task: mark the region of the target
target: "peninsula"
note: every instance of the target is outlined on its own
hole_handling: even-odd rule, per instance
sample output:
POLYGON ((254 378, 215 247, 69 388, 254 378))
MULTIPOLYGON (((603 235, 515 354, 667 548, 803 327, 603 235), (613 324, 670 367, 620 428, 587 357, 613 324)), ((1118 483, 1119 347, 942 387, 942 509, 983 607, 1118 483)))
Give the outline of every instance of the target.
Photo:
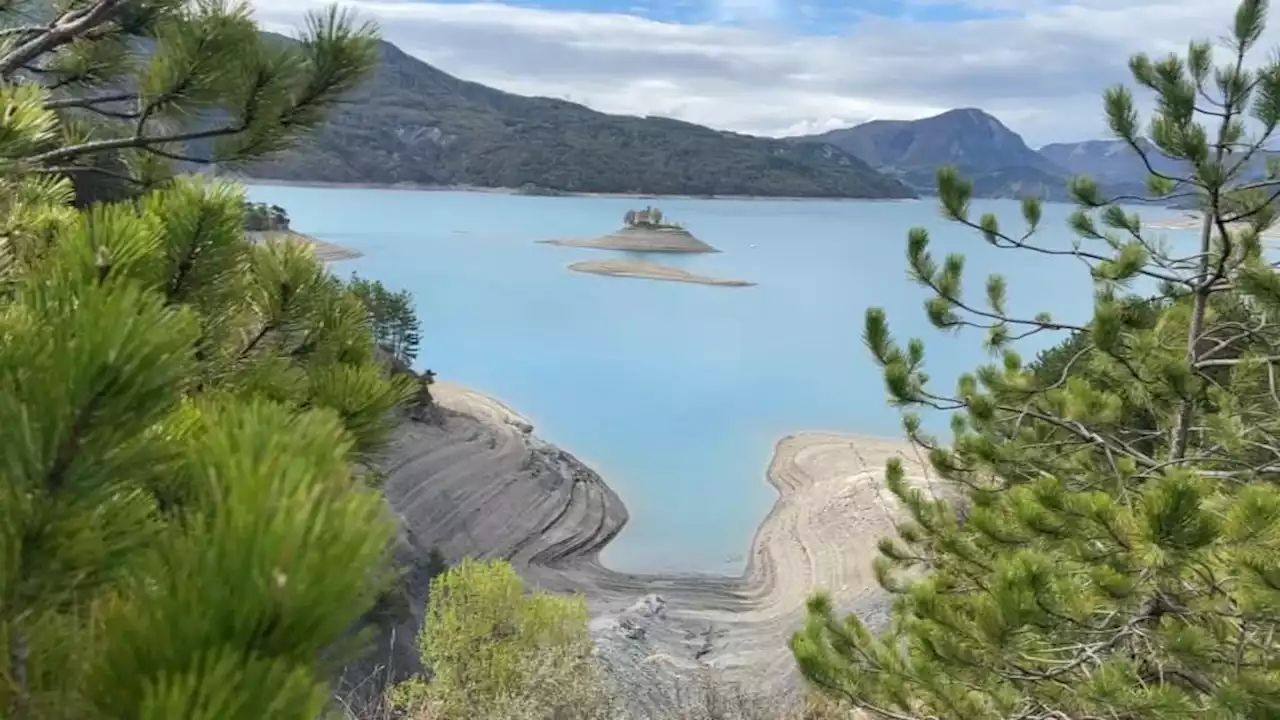
POLYGON ((569 269, 574 271, 601 275, 669 281, 729 287, 741 287, 754 286, 756 283, 740 280, 713 277, 692 273, 685 270, 632 259, 616 259, 614 260, 593 260, 577 262, 569 265, 569 269))
POLYGON ((647 207, 642 210, 629 210, 624 217, 624 226, 614 233, 594 239, 573 239, 540 241, 546 244, 562 246, 637 252, 674 253, 719 253, 718 249, 696 238, 679 224, 665 220, 658 208, 647 207))
POLYGON ((362 253, 292 230, 287 211, 279 205, 246 201, 243 205, 244 211, 244 227, 246 238, 255 243, 283 240, 298 242, 311 248, 317 258, 322 262, 332 262, 360 257, 362 253))
MULTIPOLYGON (((1184 213, 1181 217, 1144 221, 1145 225, 1151 228, 1172 230, 1199 231, 1203 229, 1203 216, 1193 213, 1184 213)), ((1269 228, 1261 233, 1261 237, 1268 240, 1280 240, 1280 230, 1269 228)), ((1248 226, 1248 221, 1236 221, 1227 224, 1228 230, 1241 230, 1248 226)))
POLYGON ((318 260, 326 263, 357 258, 363 256, 360 252, 343 246, 321 240, 312 236, 287 229, 285 230, 255 231, 246 231, 246 236, 253 242, 265 242, 273 240, 289 240, 309 246, 318 260))
MULTIPOLYGON (((628 510, 603 479, 569 453, 537 438, 531 422, 491 397, 440 381, 431 388, 441 415, 436 422, 409 422, 402 425, 383 463, 386 494, 419 558, 435 547, 451 562, 466 556, 509 559, 531 585, 555 591, 584 593, 592 613, 591 632, 633 718, 664 716, 679 692, 708 668, 723 680, 778 699, 795 698, 802 688, 785 640, 803 624, 805 599, 816 589, 825 589, 843 612, 856 612, 874 628, 886 625, 891 601, 875 580, 872 564, 878 539, 893 534, 898 502, 882 485, 885 461, 899 457, 912 481, 922 485, 926 475, 916 453, 903 441, 827 433, 801 433, 780 440, 766 477, 779 493, 777 502, 756 533, 745 572, 739 577, 698 574, 646 575, 617 572, 601 566, 597 555, 628 522, 628 510)), ((409 660, 416 631, 409 624, 401 630, 409 660)), ((417 614, 423 599, 411 595, 417 614)))

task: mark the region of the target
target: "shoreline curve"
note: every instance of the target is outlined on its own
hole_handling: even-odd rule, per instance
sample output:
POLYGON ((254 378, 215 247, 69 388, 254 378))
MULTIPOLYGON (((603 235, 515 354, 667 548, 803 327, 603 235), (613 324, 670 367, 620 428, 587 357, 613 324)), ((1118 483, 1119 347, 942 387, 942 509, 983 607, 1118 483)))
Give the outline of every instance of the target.
POLYGON ((438 547, 452 563, 465 556, 507 559, 532 586, 556 592, 579 592, 586 596, 599 655, 636 718, 665 711, 694 673, 710 668, 725 681, 780 697, 794 697, 801 686, 785 640, 803 624, 805 598, 815 589, 827 590, 841 612, 854 612, 874 627, 886 623, 890 598, 877 584, 870 564, 879 538, 892 533, 897 501, 883 488, 882 471, 888 457, 900 457, 913 480, 928 478, 918 457, 905 441, 816 432, 789 435, 778 442, 766 476, 779 496, 753 537, 746 567, 740 576, 687 573, 636 574, 606 568, 598 554, 630 520, 625 505, 599 475, 565 451, 536 437, 530 420, 493 398, 446 382, 437 382, 432 389, 443 418, 439 424, 409 422, 401 427, 384 460, 386 496, 420 550, 438 547))
POLYGON ((281 239, 302 244, 309 247, 317 259, 323 263, 337 262, 362 257, 362 253, 354 249, 319 239, 313 236, 290 229, 271 231, 246 231, 245 235, 251 242, 258 243, 281 239))

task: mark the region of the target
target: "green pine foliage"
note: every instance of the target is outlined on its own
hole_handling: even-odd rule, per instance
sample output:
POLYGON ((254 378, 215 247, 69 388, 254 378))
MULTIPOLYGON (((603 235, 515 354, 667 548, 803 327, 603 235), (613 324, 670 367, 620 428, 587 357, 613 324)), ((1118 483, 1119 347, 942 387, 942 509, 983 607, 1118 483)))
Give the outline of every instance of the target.
POLYGON ((349 288, 363 303, 378 346, 405 367, 410 367, 418 355, 421 338, 420 322, 417 318, 413 298, 407 291, 391 292, 380 281, 364 279, 353 273, 348 283, 349 288))
POLYGON ((7 266, 11 280, 0 309, 0 430, 5 448, 0 473, 0 634, 0 704, 11 718, 111 717, 309 718, 328 695, 319 653, 376 599, 392 529, 381 497, 359 481, 358 463, 385 441, 394 409, 414 392, 410 382, 385 376, 358 301, 298 245, 252 245, 243 237, 240 192, 232 187, 184 180, 130 204, 100 206, 80 214, 52 205, 50 243, 40 252, 7 266))
POLYGON ((288 230, 290 226, 290 220, 285 209, 277 205, 259 202, 246 202, 244 206, 245 224, 246 231, 281 231, 288 230))
POLYGON ((300 53, 262 46, 245 5, 174 0, 93 0, 74 3, 9 3, 0 8, 0 95, 7 109, 0 119, 0 528, 0 716, 11 720, 102 719, 313 720, 329 700, 327 679, 346 654, 349 630, 386 587, 394 524, 378 491, 369 486, 369 462, 393 428, 395 412, 416 391, 412 381, 390 376, 378 354, 362 303, 302 245, 246 240, 244 193, 233 185, 172 176, 169 166, 182 139, 217 139, 212 157, 232 162, 274 150, 317 123, 342 91, 368 72, 374 35, 336 10, 313 16, 300 53), (75 208, 105 175, 119 181, 128 201, 75 208))
POLYGON ((422 663, 431 670, 431 680, 413 679, 396 688, 392 697, 417 720, 461 720, 473 718, 512 720, 559 718, 566 720, 602 720, 612 717, 609 699, 592 654, 593 646, 587 630, 588 614, 584 598, 540 593, 526 594, 520 577, 508 562, 465 559, 432 581, 420 642, 422 663))
MULTIPOLYGON (((896 596, 890 626, 876 634, 854 617, 840 618, 826 595, 810 600, 807 625, 790 644, 803 673, 814 686, 882 718, 1046 719, 1087 718, 1280 718, 1280 351, 1280 275, 1263 252, 1261 233, 1273 226, 1280 179, 1244 182, 1240 170, 1265 148, 1280 121, 1280 64, 1249 65, 1270 8, 1264 0, 1242 1, 1217 66, 1209 43, 1191 43, 1185 56, 1131 59, 1135 82, 1156 94, 1155 113, 1145 131, 1160 152, 1195 168, 1183 178, 1151 172, 1151 188, 1161 196, 1194 198, 1205 220, 1195 248, 1175 247, 1131 211, 1103 199, 1091 180, 1075 178, 1074 247, 1040 244, 1034 234, 1042 213, 1038 201, 1023 202, 1024 230, 1010 231, 993 215, 970 218, 971 185, 946 167, 937 173, 943 213, 998 249, 1060 256, 1067 268, 1087 267, 1095 286, 1092 320, 1081 326, 1007 308, 1003 278, 988 278, 985 303, 967 298, 962 255, 934 259, 926 230, 911 230, 907 255, 911 277, 933 293, 925 312, 940 330, 985 330, 993 361, 962 377, 952 393, 929 384, 922 341, 897 342, 879 308, 867 311, 865 341, 884 370, 889 399, 903 410, 908 435, 925 449, 947 492, 928 494, 894 462, 887 469, 887 484, 905 507, 898 538, 884 541, 875 567, 882 585, 896 596), (1012 348, 1021 337, 1057 331, 1073 337, 1029 365, 1012 348), (953 437, 945 443, 923 431, 918 412, 951 412, 953 437), (1157 297, 1140 297, 1138 279, 1160 287, 1157 297)), ((1106 91, 1106 114, 1113 132, 1141 154, 1139 122, 1130 90, 1120 86, 1106 91)))
POLYGON ((39 2, 19 0, 0 7, 0 70, 6 107, 22 108, 5 116, 6 132, 39 118, 41 132, 21 134, 23 145, 4 155, 2 170, 74 176, 81 202, 136 194, 172 176, 176 170, 216 164, 220 169, 233 169, 288 149, 299 136, 318 128, 338 101, 370 75, 378 59, 376 29, 334 6, 310 14, 297 43, 273 42, 260 34, 246 1, 208 2, 193 0, 91 0, 84 2, 39 2))

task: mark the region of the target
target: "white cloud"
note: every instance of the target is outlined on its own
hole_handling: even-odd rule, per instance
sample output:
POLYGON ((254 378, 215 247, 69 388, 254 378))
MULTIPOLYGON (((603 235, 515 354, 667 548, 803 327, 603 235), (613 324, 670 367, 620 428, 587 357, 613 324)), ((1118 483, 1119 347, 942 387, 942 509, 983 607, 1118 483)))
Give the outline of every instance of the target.
MULTIPOLYGON (((921 23, 885 18, 864 19, 843 37, 801 37, 759 22, 778 13, 780 0, 713 0, 724 19, 754 23, 746 25, 664 23, 623 14, 566 12, 492 3, 441 4, 388 0, 342 0, 382 26, 384 37, 408 52, 454 75, 518 93, 565 97, 607 112, 663 115, 720 128, 771 136, 823 130, 877 118, 919 118, 954 107, 978 106, 992 112, 1034 144, 1105 136, 1100 95, 1106 86, 1127 79, 1127 58, 1136 51, 1157 54, 1183 49, 1191 38, 1218 37, 1228 30, 1235 3, 1212 0, 969 0, 970 7, 1022 9, 1017 17, 949 23, 921 23)), ((272 27, 295 26, 302 13, 322 0, 254 0, 261 20, 272 27)), ((920 6, 943 0, 907 0, 920 6)))
POLYGON ((713 8, 716 19, 722 22, 752 24, 779 19, 782 9, 780 0, 713 0, 713 8))

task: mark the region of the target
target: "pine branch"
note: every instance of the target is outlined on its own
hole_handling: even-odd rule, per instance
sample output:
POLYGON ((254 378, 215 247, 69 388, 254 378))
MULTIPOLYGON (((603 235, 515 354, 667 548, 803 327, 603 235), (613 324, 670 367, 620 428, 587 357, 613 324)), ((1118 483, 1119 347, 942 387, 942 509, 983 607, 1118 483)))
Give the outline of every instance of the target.
POLYGON ((22 44, 0 57, 0 78, 9 78, 12 74, 40 56, 73 41, 78 37, 108 21, 132 0, 98 0, 91 5, 67 13, 53 23, 38 36, 22 44))
POLYGON ((26 720, 30 717, 30 684, 29 680, 30 646, 26 635, 22 628, 11 622, 7 629, 9 636, 8 660, 10 681, 12 693, 8 710, 11 720, 26 720))
MULTIPOLYGON (((1057 250, 1034 245, 1027 242, 1032 233, 1028 232, 1021 239, 1017 240, 999 231, 992 233, 998 242, 991 244, 1002 249, 1018 249, 1031 251, 1040 254, 1050 256, 1067 256, 1074 257, 1083 261, 1091 268, 1089 261, 1100 262, 1109 262, 1112 258, 1074 248, 1070 250, 1057 250)), ((1179 284, 1187 284, 1186 280, 1176 276, 1153 272, 1144 268, 1138 271, 1138 274, 1152 279, 1179 284)), ((986 233, 985 229, 979 224, 971 221, 966 218, 954 218, 955 221, 969 228, 986 233)), ((1062 329, 1076 329, 1070 326, 1062 329)))
POLYGON ((192 131, 167 135, 135 136, 98 140, 56 149, 32 156, 28 161, 34 163, 45 163, 65 160, 83 155, 113 150, 135 148, 149 148, 155 145, 221 137, 237 134, 246 130, 247 126, 241 123, 200 131, 192 131))
POLYGON ((95 392, 77 411, 65 433, 45 477, 45 489, 53 497, 62 490, 67 474, 75 460, 93 419, 107 396, 106 388, 102 388, 95 392))

